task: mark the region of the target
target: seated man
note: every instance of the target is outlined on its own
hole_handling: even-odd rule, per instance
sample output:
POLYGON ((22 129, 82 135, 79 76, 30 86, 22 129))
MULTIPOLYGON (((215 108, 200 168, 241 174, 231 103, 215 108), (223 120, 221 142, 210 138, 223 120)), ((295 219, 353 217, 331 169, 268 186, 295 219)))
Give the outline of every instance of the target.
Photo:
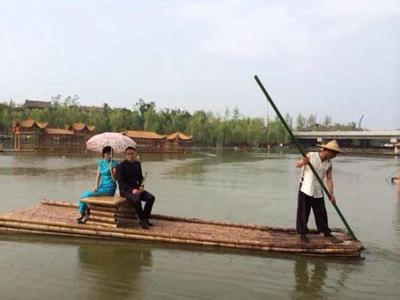
POLYGON ((135 159, 137 153, 135 148, 129 146, 125 151, 125 160, 118 165, 117 170, 117 175, 120 193, 121 196, 126 198, 133 203, 139 218, 139 224, 144 229, 149 229, 149 226, 154 226, 149 221, 153 204, 156 198, 150 193, 144 190, 144 186, 142 170, 140 162, 135 159), (141 201, 146 202, 144 209, 142 208, 141 201))

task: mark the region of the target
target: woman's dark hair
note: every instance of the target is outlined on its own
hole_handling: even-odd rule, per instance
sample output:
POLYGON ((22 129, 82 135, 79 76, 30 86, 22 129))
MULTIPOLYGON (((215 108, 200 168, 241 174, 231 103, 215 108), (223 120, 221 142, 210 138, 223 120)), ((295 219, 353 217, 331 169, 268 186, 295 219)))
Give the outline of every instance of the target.
POLYGON ((128 146, 125 150, 126 153, 128 150, 132 150, 136 151, 136 148, 132 147, 133 146, 128 146))
POLYGON ((112 152, 112 148, 111 146, 107 146, 103 148, 102 151, 102 156, 104 157, 105 154, 110 153, 112 152))

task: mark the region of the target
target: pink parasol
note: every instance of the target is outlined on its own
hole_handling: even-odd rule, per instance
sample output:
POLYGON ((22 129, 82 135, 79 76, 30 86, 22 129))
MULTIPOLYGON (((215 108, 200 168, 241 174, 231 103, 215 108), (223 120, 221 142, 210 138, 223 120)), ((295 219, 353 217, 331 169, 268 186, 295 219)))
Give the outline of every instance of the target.
POLYGON ((120 133, 112 132, 107 132, 98 134, 91 137, 86 143, 86 149, 97 152, 102 152, 102 149, 107 146, 111 146, 115 153, 123 153, 126 149, 126 148, 130 146, 136 148, 136 143, 130 138, 120 133))

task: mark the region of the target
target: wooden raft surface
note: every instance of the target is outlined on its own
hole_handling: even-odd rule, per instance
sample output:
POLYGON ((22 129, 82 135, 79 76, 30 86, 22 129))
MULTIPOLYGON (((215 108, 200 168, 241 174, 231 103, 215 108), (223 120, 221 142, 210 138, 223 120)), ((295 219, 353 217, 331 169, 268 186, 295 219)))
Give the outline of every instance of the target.
POLYGON ((58 235, 83 236, 107 238, 116 238, 155 241, 196 245, 281 252, 315 255, 352 257, 359 256, 364 247, 360 241, 352 241, 348 235, 342 232, 334 232, 335 236, 344 241, 340 243, 334 243, 318 234, 310 234, 310 243, 305 243, 300 241, 299 237, 293 229, 277 228, 255 225, 248 225, 173 217, 158 215, 152 215, 152 221, 156 225, 149 230, 142 230, 138 225, 128 228, 112 228, 87 224, 76 224, 77 215, 76 204, 60 201, 43 200, 41 204, 31 207, 0 214, 0 230, 10 232, 21 232, 58 235))

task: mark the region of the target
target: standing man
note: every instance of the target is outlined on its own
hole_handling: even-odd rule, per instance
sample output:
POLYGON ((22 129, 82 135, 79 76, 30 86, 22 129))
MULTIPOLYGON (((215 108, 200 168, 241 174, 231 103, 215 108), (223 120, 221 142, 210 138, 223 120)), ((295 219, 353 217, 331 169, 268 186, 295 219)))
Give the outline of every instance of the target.
POLYGON ((343 153, 335 139, 325 144, 319 145, 322 149, 318 152, 309 152, 302 160, 298 161, 296 167, 299 168, 303 168, 298 195, 298 201, 296 227, 296 231, 300 236, 302 241, 309 241, 306 235, 308 231, 307 225, 311 209, 312 208, 314 213, 315 221, 318 231, 328 237, 335 241, 338 241, 331 233, 331 231, 328 225, 327 213, 324 201, 323 192, 322 188, 317 179, 308 165, 308 162, 310 162, 322 180, 326 179, 326 186, 329 192, 329 200, 334 204, 336 200, 333 191, 332 164, 331 160, 338 154, 343 153))
POLYGON ((139 225, 144 229, 148 229, 153 225, 149 220, 155 198, 152 194, 144 190, 144 186, 142 170, 140 162, 135 159, 137 153, 135 147, 127 147, 125 151, 125 160, 118 165, 117 170, 117 175, 120 193, 121 197, 125 197, 134 204, 139 220, 139 225), (145 201, 145 206, 143 210, 141 201, 145 201))

